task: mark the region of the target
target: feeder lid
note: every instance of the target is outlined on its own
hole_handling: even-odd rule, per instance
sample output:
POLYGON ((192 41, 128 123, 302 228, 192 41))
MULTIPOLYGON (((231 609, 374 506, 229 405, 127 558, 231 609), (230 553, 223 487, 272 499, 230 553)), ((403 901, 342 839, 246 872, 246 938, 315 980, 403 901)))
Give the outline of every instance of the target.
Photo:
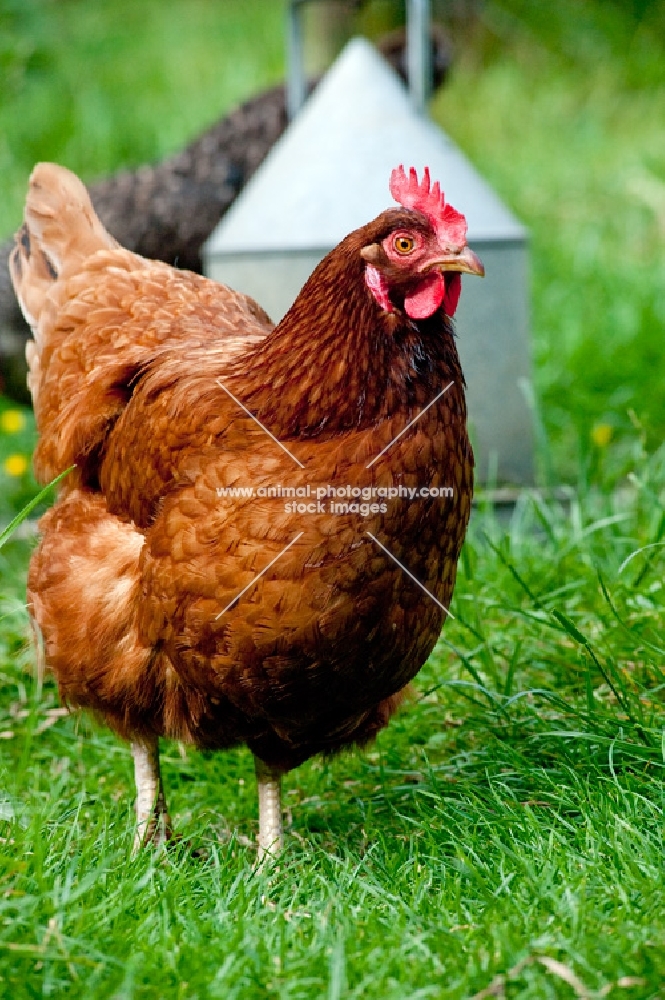
POLYGON ((420 176, 425 165, 429 166, 432 180, 439 180, 447 200, 467 217, 469 241, 524 241, 527 232, 442 130, 415 109, 401 80, 368 41, 359 37, 350 41, 305 105, 255 173, 209 239, 206 249, 207 254, 226 254, 299 251, 317 249, 328 250, 346 236, 394 204, 387 187, 391 171, 396 165, 415 166, 420 176))

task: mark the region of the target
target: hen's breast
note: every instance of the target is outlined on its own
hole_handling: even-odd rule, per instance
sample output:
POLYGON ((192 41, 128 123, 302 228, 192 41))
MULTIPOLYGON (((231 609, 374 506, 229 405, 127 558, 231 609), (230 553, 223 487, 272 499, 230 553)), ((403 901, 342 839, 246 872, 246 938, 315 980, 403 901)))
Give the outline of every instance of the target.
MULTIPOLYGON (((273 739, 304 756, 346 740, 358 738, 358 722, 411 679, 425 661, 437 639, 453 591, 456 564, 469 515, 472 487, 472 453, 454 395, 444 405, 434 407, 374 461, 406 424, 397 417, 374 430, 358 432, 334 439, 286 442, 291 454, 305 465, 304 470, 266 435, 259 434, 239 464, 219 451, 198 467, 195 479, 169 493, 147 535, 143 572, 142 636, 147 642, 160 644, 185 688, 200 690, 223 713, 227 704, 249 721, 249 741, 273 739)), ((214 708, 197 740, 215 746, 214 708)))

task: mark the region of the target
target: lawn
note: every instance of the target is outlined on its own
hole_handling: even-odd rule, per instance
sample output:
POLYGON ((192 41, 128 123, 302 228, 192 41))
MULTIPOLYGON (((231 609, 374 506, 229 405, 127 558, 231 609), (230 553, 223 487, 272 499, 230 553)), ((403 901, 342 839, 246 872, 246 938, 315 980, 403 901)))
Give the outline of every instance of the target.
MULTIPOLYGON (((435 99, 432 111, 531 229, 533 242, 533 328, 541 478, 571 484, 565 504, 525 495, 508 521, 477 507, 462 558, 451 620, 417 682, 417 696, 369 750, 310 762, 286 777, 287 849, 277 869, 254 870, 257 810, 251 757, 245 750, 209 756, 172 743, 164 746, 165 782, 181 843, 168 853, 132 856, 132 766, 128 748, 87 717, 63 715, 52 680, 35 676, 24 602, 24 578, 32 540, 16 537, 0 550, 0 788, 0 996, 98 998, 242 998, 426 1000, 665 997, 665 883, 663 865, 665 635, 663 601, 665 383, 662 379, 665 187, 665 35, 656 4, 487 2, 480 24, 460 32, 459 53, 450 83, 435 99)), ((0 107, 0 233, 17 225, 28 171, 36 158, 61 159, 87 178, 172 151, 239 99, 279 78, 282 71, 281 4, 144 0, 141 4, 1 0, 0 107)), ((35 438, 30 416, 2 401, 0 408, 0 524, 36 490, 26 461, 35 438)))

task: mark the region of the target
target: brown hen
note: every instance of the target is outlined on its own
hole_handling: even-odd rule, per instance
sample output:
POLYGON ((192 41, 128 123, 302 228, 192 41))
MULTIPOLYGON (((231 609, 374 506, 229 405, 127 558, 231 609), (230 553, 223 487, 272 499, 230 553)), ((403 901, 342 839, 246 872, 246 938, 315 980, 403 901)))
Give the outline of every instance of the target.
POLYGON ((40 527, 42 539, 31 561, 28 584, 29 607, 65 703, 92 709, 133 746, 137 791, 137 843, 169 836, 169 823, 159 774, 158 737, 165 736, 215 750, 245 742, 257 759, 261 853, 281 847, 280 775, 312 756, 367 742, 384 726, 436 642, 452 593, 471 503, 473 457, 467 435, 464 384, 451 328, 463 271, 482 275, 482 266, 466 243, 466 223, 425 176, 394 170, 390 189, 398 205, 344 239, 318 266, 277 328, 251 299, 206 279, 122 250, 97 220, 82 182, 62 167, 40 163, 31 178, 24 220, 11 260, 12 280, 35 340, 28 345, 29 379, 40 437, 33 461, 42 483, 75 464, 40 527))

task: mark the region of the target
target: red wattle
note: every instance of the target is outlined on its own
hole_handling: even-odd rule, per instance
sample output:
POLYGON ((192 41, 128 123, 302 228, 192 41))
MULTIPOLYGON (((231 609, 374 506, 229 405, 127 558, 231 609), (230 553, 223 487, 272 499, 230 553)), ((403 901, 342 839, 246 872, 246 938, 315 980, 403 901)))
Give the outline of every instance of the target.
POLYGON ((445 312, 449 317, 453 317, 458 304, 461 292, 461 273, 448 273, 446 281, 446 290, 443 302, 445 312))
POLYGON ((415 320, 428 318, 436 312, 443 302, 446 291, 446 286, 442 274, 438 271, 432 271, 420 282, 415 291, 405 297, 404 304, 407 315, 415 320))

